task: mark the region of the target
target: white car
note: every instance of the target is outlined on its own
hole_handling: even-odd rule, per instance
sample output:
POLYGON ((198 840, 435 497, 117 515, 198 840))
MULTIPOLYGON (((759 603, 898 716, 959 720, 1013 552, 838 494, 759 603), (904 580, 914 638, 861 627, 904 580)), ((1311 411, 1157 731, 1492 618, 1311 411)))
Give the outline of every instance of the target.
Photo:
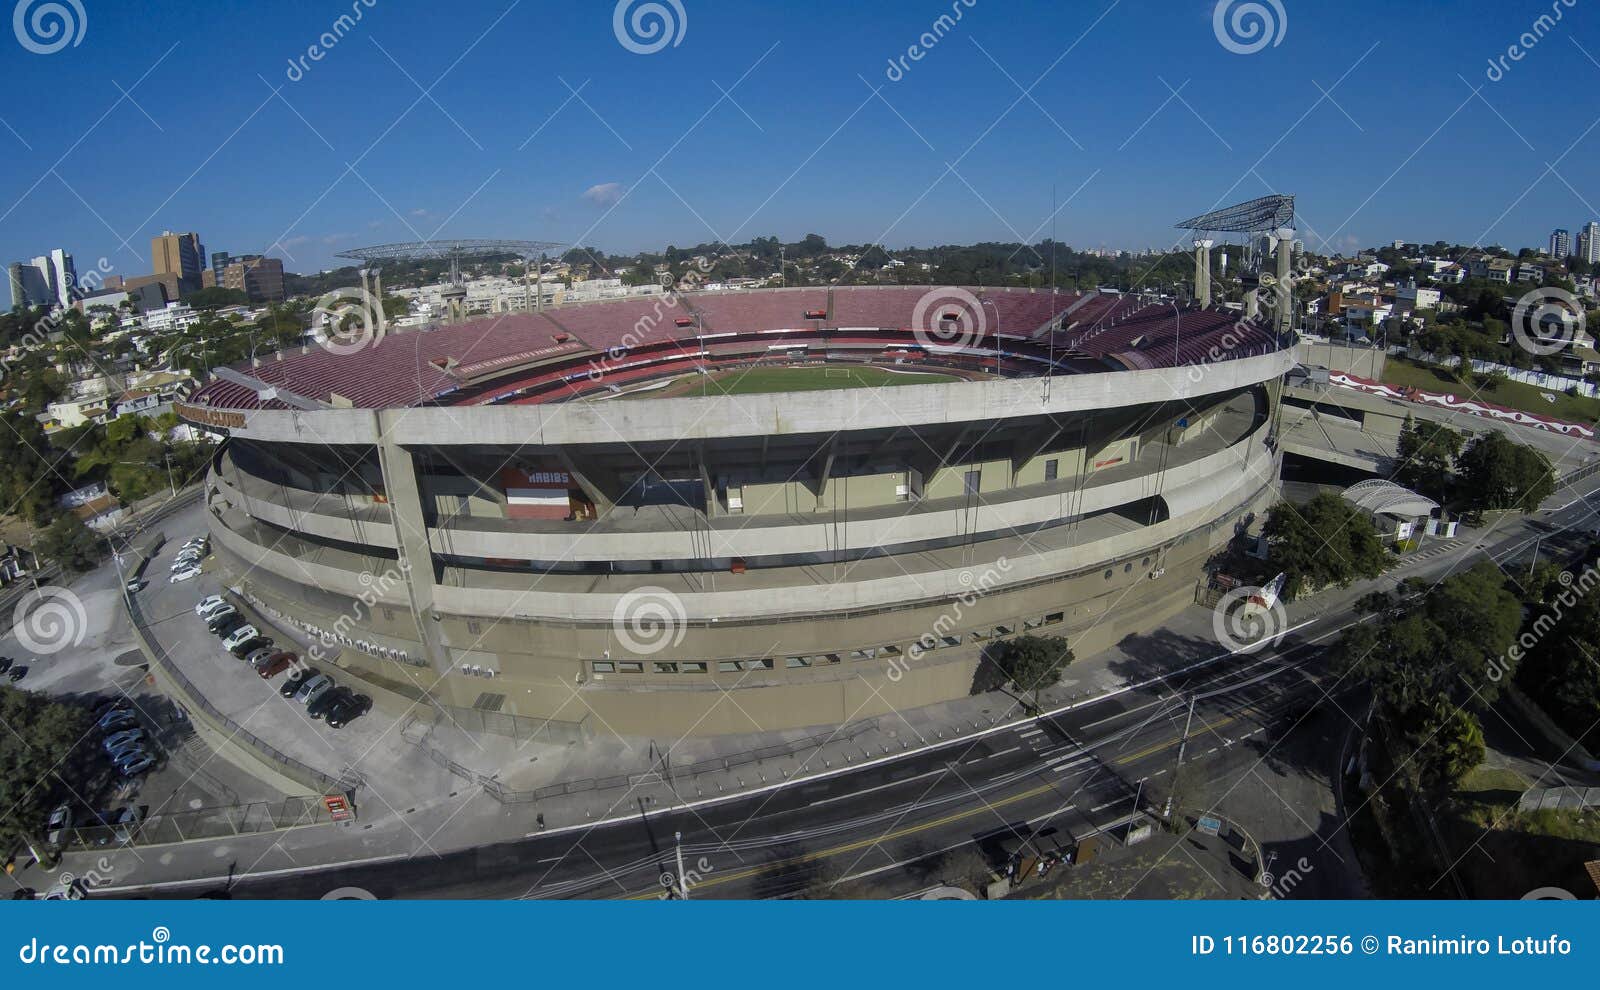
POLYGON ((180 583, 198 577, 202 572, 198 566, 190 566, 174 572, 169 579, 169 583, 180 583))
POLYGON ((52 811, 46 823, 46 840, 50 845, 59 846, 66 838, 73 825, 71 809, 63 803, 52 811))
POLYGON ((251 639, 261 635, 258 629, 251 624, 246 624, 235 631, 222 641, 223 648, 231 650, 235 647, 251 639))
POLYGON ((176 571, 193 567, 199 566, 202 558, 198 556, 180 556, 174 560, 169 569, 172 571, 176 571))
POLYGON ((219 595, 214 595, 204 598, 195 605, 195 614, 203 619, 208 617, 216 611, 228 606, 228 601, 219 595))

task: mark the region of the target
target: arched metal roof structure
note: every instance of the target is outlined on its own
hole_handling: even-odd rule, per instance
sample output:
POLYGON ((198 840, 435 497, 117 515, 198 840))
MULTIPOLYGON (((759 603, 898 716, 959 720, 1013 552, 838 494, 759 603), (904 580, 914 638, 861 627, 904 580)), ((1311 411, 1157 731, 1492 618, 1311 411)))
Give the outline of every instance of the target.
POLYGON ((1351 486, 1342 492, 1342 497, 1358 507, 1374 514, 1383 514, 1406 518, 1428 516, 1439 507, 1438 503, 1398 484, 1384 479, 1369 479, 1351 486))

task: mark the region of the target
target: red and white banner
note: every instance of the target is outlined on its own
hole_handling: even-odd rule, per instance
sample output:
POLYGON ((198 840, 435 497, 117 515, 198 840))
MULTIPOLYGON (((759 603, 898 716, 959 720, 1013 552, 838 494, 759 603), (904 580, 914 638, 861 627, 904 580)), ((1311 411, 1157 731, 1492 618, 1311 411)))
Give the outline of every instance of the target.
POLYGON ((1385 384, 1345 373, 1330 373, 1329 380, 1334 384, 1389 398, 1426 404, 1529 426, 1569 436, 1595 439, 1595 430, 1587 425, 1560 420, 1486 402, 1479 399, 1462 399, 1453 394, 1430 392, 1415 388, 1385 384))
POLYGON ((570 494, 571 480, 568 472, 506 468, 501 473, 501 483, 507 498, 507 518, 563 519, 571 514, 570 494))

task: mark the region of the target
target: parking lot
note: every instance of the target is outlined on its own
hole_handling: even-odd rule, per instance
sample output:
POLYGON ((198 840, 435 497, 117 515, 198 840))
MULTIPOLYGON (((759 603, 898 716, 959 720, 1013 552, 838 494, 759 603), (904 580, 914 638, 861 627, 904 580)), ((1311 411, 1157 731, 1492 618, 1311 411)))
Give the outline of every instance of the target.
MULTIPOLYGON (((284 754, 329 777, 357 776, 368 785, 363 791, 371 813, 403 813, 417 804, 434 802, 456 789, 459 781, 401 738, 394 716, 378 710, 369 711, 335 729, 323 718, 314 718, 305 703, 281 697, 280 690, 295 668, 279 672, 265 680, 247 663, 229 653, 194 608, 209 596, 222 596, 265 636, 271 638, 274 651, 291 650, 303 660, 307 643, 296 638, 297 632, 267 622, 221 582, 212 559, 203 560, 200 575, 174 584, 169 578, 184 540, 204 529, 203 508, 177 516, 169 539, 145 566, 148 583, 137 595, 151 635, 157 638, 180 670, 221 714, 284 754)), ((318 671, 358 693, 332 664, 312 664, 318 671)))

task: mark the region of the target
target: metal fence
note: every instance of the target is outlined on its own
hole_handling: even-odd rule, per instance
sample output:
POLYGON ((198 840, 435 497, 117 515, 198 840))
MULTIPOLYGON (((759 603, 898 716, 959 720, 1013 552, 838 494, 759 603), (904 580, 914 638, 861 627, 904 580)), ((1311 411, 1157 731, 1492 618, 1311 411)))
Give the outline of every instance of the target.
POLYGON ((350 769, 335 778, 306 765, 282 752, 254 735, 213 706, 172 660, 158 641, 149 635, 144 615, 138 601, 132 596, 124 594, 123 599, 141 648, 150 661, 173 685, 192 715, 205 719, 209 726, 232 742, 255 750, 258 755, 271 762, 278 772, 313 790, 326 794, 343 794, 347 796, 364 782, 358 773, 350 769))
POLYGON ((279 802, 260 802, 243 805, 205 808, 152 815, 142 823, 128 826, 95 826, 74 828, 63 844, 65 848, 90 849, 117 846, 142 846, 276 831, 331 822, 332 816, 319 796, 294 796, 279 802))

